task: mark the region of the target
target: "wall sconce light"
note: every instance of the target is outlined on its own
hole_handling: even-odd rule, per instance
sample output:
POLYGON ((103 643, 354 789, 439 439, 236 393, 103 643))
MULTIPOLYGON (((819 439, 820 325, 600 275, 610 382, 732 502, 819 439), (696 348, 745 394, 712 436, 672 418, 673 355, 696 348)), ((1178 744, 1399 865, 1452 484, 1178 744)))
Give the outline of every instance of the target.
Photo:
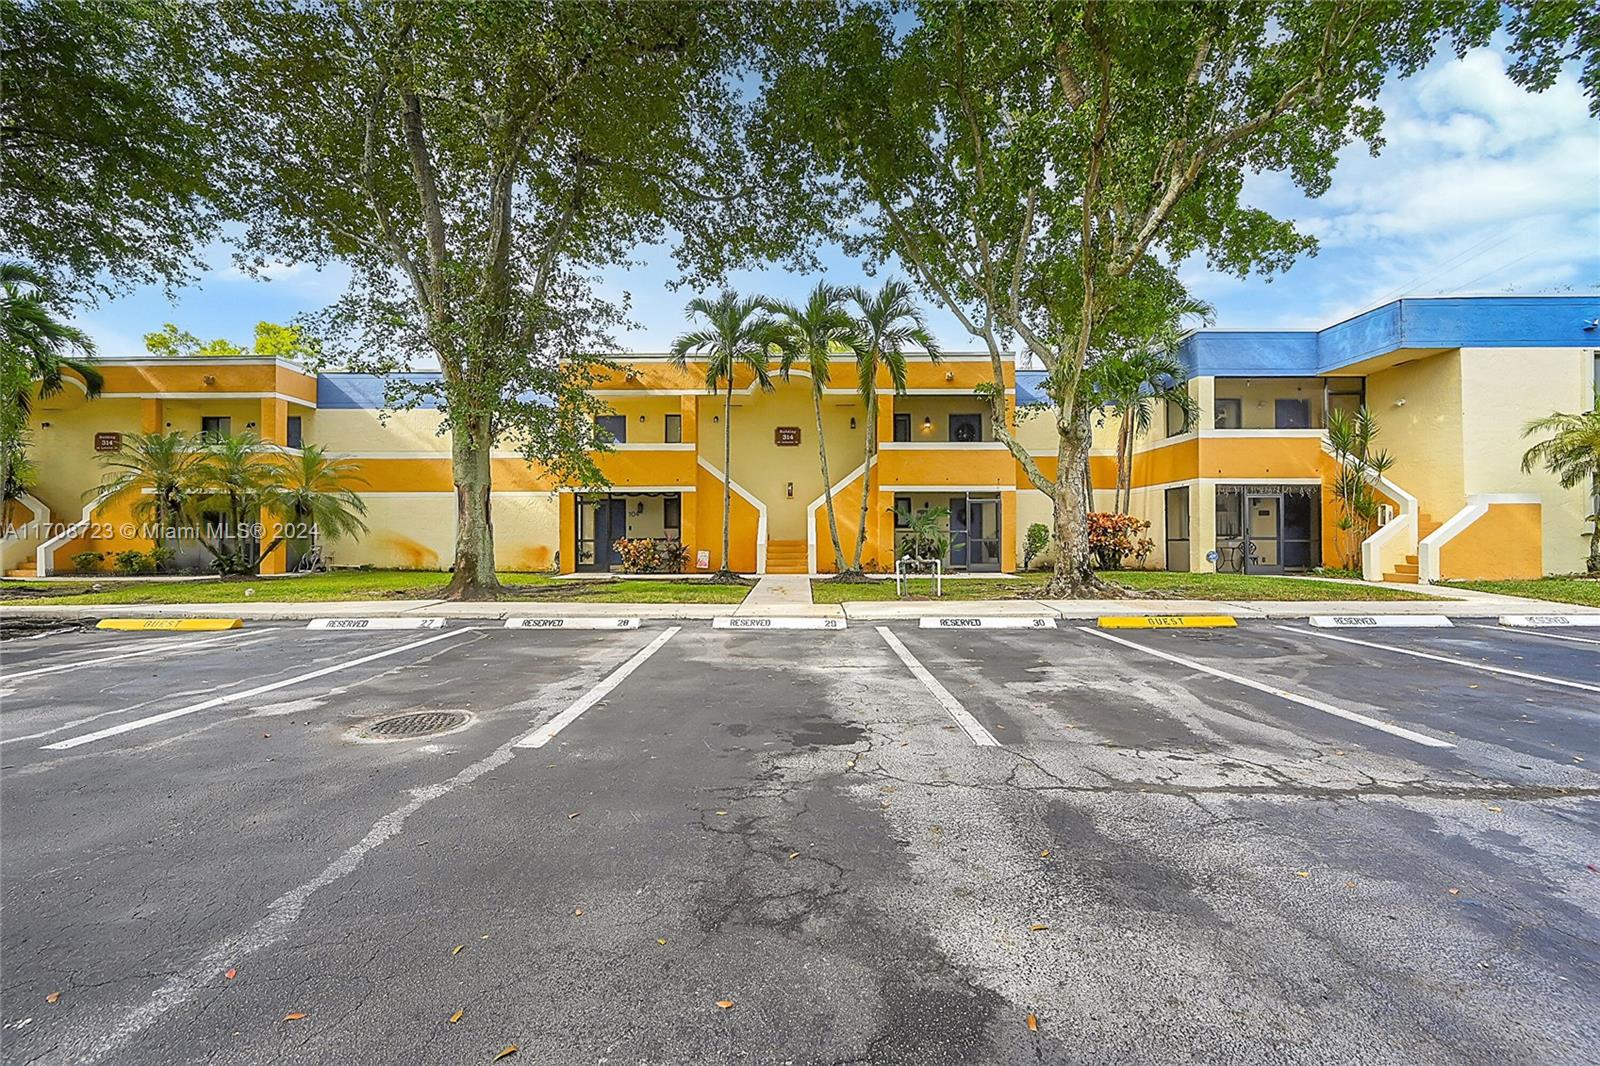
POLYGON ((953 382, 955 378, 953 371, 947 370, 945 376, 946 382, 953 382))
POLYGON ((204 375, 202 379, 203 384, 209 387, 215 387, 217 383, 217 378, 213 375, 204 375))
POLYGON ((246 429, 252 429, 256 428, 256 422, 246 422, 246 429))
POLYGON ((643 500, 639 500, 636 504, 635 516, 642 516, 645 509, 645 505, 643 500))
POLYGON ((794 492, 794 482, 786 482, 786 496, 789 498, 793 498, 794 492))
POLYGON ((41 422, 41 428, 46 429, 51 428, 51 423, 47 422, 41 422))
POLYGON ((638 422, 642 423, 646 422, 646 415, 642 414, 638 418, 638 422))
POLYGON ((1394 407, 1399 408, 1406 406, 1407 400, 1403 397, 1394 401, 1394 407))
POLYGON ((857 421, 855 417, 851 417, 849 423, 850 428, 853 430, 857 428, 857 421))
POLYGON ((720 415, 713 415, 712 422, 715 424, 720 422, 720 415))
POLYGON ((924 432, 931 432, 932 428, 931 416, 925 416, 922 428, 924 432))

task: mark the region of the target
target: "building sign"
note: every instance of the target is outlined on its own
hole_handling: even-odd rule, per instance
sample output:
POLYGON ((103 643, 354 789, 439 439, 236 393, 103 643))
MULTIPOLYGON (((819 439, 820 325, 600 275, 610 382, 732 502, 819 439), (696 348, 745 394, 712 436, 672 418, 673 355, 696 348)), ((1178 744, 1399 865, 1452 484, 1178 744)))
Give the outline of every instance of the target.
POLYGON ((119 432, 97 432, 94 437, 94 447, 97 452, 115 452, 121 448, 122 434, 119 432))
POLYGON ((785 427, 781 426, 775 428, 775 446, 798 446, 801 442, 801 431, 799 427, 785 427))

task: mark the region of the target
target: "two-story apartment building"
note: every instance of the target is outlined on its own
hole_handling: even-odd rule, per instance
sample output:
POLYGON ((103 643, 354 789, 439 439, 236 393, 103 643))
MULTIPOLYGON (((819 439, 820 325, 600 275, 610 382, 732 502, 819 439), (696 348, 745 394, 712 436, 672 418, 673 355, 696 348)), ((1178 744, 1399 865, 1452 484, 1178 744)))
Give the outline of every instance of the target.
MULTIPOLYGON (((1403 299, 1318 331, 1198 331, 1182 347, 1198 419, 1169 411, 1134 445, 1132 512, 1152 522, 1150 566, 1288 574, 1339 562, 1339 532, 1325 428, 1328 410, 1368 407, 1395 463, 1381 486, 1389 519, 1361 548, 1366 575, 1399 580, 1533 575, 1582 569, 1592 494, 1587 488, 1562 489, 1548 473, 1520 471, 1524 423, 1557 410, 1582 411, 1594 403, 1600 297, 1403 299)), ((561 484, 508 449, 493 458, 497 564, 504 569, 582 572, 616 569, 618 537, 670 538, 686 545, 691 572, 720 567, 724 430, 732 436, 730 567, 741 572, 827 572, 833 567, 809 378, 798 372, 768 393, 736 377, 731 418, 724 427, 724 398, 706 392, 702 367, 675 368, 661 355, 631 355, 594 385, 611 410, 598 425, 615 443, 596 459, 610 485, 597 489, 561 484)), ((369 534, 324 545, 336 565, 441 568, 451 563, 455 516, 448 443, 437 410, 384 411, 382 380, 367 375, 308 372, 290 362, 250 358, 211 361, 105 358, 106 391, 91 401, 80 386, 35 403, 32 443, 40 480, 0 551, 7 571, 61 573, 74 553, 149 546, 129 533, 130 500, 98 498, 102 458, 124 434, 155 430, 221 434, 249 431, 285 449, 312 442, 360 464, 369 534)), ((909 514, 935 505, 950 510, 950 569, 980 572, 1014 571, 1028 524, 1051 521, 1051 506, 996 437, 978 388, 994 380, 989 356, 957 352, 937 361, 914 355, 904 394, 879 381, 879 409, 870 426, 848 358, 838 360, 823 396, 823 424, 840 535, 850 553, 866 492, 867 564, 892 569, 897 535, 909 514)), ((1004 366, 1005 415, 1044 470, 1054 471, 1054 419, 1018 416, 1018 404, 1035 404, 1037 377, 1004 366)), ((1090 469, 1102 507, 1111 506, 1116 425, 1097 429, 1090 469)), ((274 552, 263 569, 278 572, 294 563, 291 546, 274 552)))

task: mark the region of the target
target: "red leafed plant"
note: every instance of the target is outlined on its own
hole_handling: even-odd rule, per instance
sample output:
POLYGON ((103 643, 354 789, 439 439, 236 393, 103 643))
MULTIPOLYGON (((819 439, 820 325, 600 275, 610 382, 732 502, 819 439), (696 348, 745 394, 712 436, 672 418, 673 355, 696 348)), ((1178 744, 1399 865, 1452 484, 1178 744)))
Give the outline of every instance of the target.
POLYGON ((1125 559, 1131 557, 1142 564, 1154 547, 1154 541, 1145 535, 1151 527, 1151 522, 1127 514, 1092 512, 1088 514, 1088 545, 1100 569, 1121 569, 1125 559))

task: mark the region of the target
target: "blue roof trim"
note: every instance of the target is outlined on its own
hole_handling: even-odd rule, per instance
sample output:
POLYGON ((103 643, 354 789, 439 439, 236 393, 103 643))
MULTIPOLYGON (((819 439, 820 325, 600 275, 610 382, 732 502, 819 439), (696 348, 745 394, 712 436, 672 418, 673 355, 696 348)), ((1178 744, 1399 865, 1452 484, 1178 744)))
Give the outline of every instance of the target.
MULTIPOLYGON (((331 410, 380 410, 385 408, 385 375, 340 372, 319 374, 317 382, 317 408, 331 410)), ((440 374, 436 372, 394 375, 403 379, 425 383, 439 380, 440 374)), ((439 407, 432 397, 428 397, 417 405, 417 409, 431 410, 439 407)))
POLYGON ((1193 376, 1311 376, 1331 373, 1355 363, 1399 349, 1483 347, 1600 347, 1600 330, 1591 326, 1600 316, 1600 295, 1547 297, 1488 296, 1405 299, 1395 301, 1319 331, 1197 331, 1182 342, 1180 357, 1193 376))

